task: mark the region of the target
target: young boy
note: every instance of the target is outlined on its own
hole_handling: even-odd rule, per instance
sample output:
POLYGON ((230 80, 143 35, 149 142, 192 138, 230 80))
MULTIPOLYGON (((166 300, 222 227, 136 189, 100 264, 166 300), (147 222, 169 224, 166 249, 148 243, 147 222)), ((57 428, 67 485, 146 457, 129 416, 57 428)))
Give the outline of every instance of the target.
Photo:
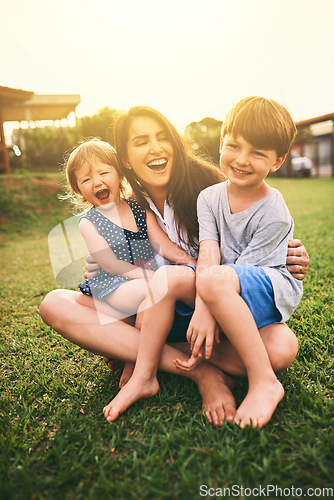
MULTIPOLYGON (((238 353, 246 368, 249 384, 248 393, 236 413, 235 422, 242 428, 248 425, 260 428, 268 422, 284 394, 284 390, 273 370, 258 329, 271 323, 285 322, 296 308, 302 296, 302 284, 287 271, 285 262, 288 242, 293 236, 293 221, 280 193, 264 182, 267 175, 278 170, 284 161, 296 133, 296 129, 292 118, 285 108, 274 101, 258 97, 250 97, 242 100, 230 110, 222 127, 220 165, 228 180, 201 191, 198 200, 198 209, 200 249, 196 273, 196 285, 198 293, 238 353)), ((188 363, 179 363, 180 368, 191 368, 205 341, 205 356, 210 358, 214 333, 199 337, 195 331, 188 330, 187 337, 192 347, 192 356, 188 363)))

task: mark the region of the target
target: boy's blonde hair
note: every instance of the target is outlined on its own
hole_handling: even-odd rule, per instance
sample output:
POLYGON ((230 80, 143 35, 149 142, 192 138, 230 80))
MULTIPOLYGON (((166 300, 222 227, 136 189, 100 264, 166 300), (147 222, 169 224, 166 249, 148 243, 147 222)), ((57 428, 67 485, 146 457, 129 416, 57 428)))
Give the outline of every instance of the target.
POLYGON ((238 102, 228 113, 222 125, 221 134, 222 139, 228 134, 236 138, 241 135, 248 142, 258 149, 275 150, 279 158, 280 157, 287 154, 289 150, 297 132, 294 122, 289 112, 280 104, 273 100, 261 97, 254 96, 245 98, 238 102))
MULTIPOLYGON (((67 157, 64 169, 67 183, 67 193, 64 198, 69 200, 78 208, 86 209, 92 206, 82 195, 77 184, 77 173, 84 163, 87 163, 93 165, 97 159, 106 164, 114 167, 117 171, 121 179, 123 180, 123 174, 120 172, 118 164, 116 151, 110 144, 97 138, 93 138, 78 145, 67 157)), ((124 192, 124 187, 122 181, 120 183, 121 196, 124 192)))

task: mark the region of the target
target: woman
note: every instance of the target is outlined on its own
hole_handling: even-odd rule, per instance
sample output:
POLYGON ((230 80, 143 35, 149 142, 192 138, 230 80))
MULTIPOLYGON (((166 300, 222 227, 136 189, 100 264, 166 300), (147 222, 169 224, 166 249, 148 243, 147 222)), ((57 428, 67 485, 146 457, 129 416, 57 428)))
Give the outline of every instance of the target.
MULTIPOLYGON (((197 196, 202 189, 223 180, 221 172, 207 163, 190 155, 186 150, 182 138, 170 122, 155 109, 143 107, 136 107, 119 117, 115 124, 115 146, 119 156, 120 167, 130 183, 138 202, 154 212, 160 225, 172 240, 196 257, 198 248, 197 240, 198 232, 196 209, 197 196)), ((70 290, 54 290, 45 297, 40 309, 41 318, 59 333, 72 342, 96 354, 104 356, 107 360, 114 359, 134 363, 136 359, 139 333, 132 325, 123 321, 117 321, 112 309, 103 303, 95 304, 92 298, 70 290)), ((228 378, 225 373, 235 376, 242 376, 246 374, 244 366, 231 344, 225 339, 216 344, 209 362, 204 361, 190 372, 180 372, 174 364, 175 359, 189 359, 189 348, 185 341, 185 335, 189 322, 176 314, 174 325, 162 354, 159 368, 164 371, 188 377, 196 382, 201 393, 207 419, 215 426, 222 425, 224 419, 232 421, 235 413, 235 402, 228 385, 228 378), (168 344, 178 341, 177 347, 168 344)), ((259 330, 275 372, 286 369, 293 361, 298 351, 298 342, 291 330, 285 324, 272 324, 259 330)), ((303 279, 308 266, 308 257, 305 249, 298 240, 293 240, 287 262, 292 265, 290 269, 298 279, 303 279)), ((195 311, 190 320, 197 332, 216 328, 216 323, 201 300, 197 296, 195 311)))

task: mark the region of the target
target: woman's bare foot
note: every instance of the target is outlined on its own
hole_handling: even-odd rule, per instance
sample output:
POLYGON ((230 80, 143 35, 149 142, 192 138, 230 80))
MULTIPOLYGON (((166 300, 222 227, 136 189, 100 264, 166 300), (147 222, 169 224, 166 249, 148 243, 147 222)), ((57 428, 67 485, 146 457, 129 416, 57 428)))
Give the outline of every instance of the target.
POLYGON ((159 390, 158 380, 154 377, 147 380, 141 379, 137 376, 132 376, 126 385, 121 389, 117 395, 103 410, 105 418, 109 421, 115 421, 119 416, 121 414, 134 403, 139 400, 147 398, 156 395, 159 390))
POLYGON ((246 426, 251 425, 254 429, 255 427, 262 428, 267 423, 268 423, 277 406, 284 396, 284 389, 281 383, 277 379, 273 382, 264 382, 255 386, 254 388, 249 389, 248 393, 235 414, 234 422, 242 428, 246 426))
POLYGON ((204 361, 197 366, 196 372, 200 372, 199 376, 195 379, 202 397, 203 414, 205 414, 208 420, 208 422, 216 427, 223 425, 224 421, 229 422, 234 420, 236 409, 236 404, 231 389, 234 385, 234 381, 219 369, 204 361))
POLYGON ((105 356, 104 355, 103 359, 107 366, 111 374, 116 375, 117 375, 124 364, 124 362, 116 359, 109 358, 105 356))
POLYGON ((121 376, 120 378, 119 387, 121 388, 125 386, 125 385, 130 379, 132 375, 134 369, 135 363, 131 362, 126 362, 121 376))

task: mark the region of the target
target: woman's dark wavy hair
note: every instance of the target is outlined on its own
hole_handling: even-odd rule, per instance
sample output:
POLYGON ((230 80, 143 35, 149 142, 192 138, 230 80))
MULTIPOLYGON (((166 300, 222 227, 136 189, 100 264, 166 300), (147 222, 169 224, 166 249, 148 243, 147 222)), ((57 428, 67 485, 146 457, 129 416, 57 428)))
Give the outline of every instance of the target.
POLYGON ((167 133, 174 149, 174 158, 171 176, 168 187, 167 201, 174 208, 176 227, 180 240, 194 248, 198 248, 197 197, 201 190, 209 186, 224 181, 224 175, 218 167, 205 160, 194 155, 188 151, 182 138, 174 126, 159 112, 153 108, 142 106, 137 106, 132 108, 127 112, 118 116, 114 126, 114 143, 118 156, 119 168, 129 182, 137 200, 143 207, 148 208, 148 204, 145 197, 146 191, 137 179, 133 170, 125 167, 122 160, 127 153, 127 145, 130 127, 135 118, 144 116, 149 117, 157 121, 167 133), (182 237, 182 231, 187 235, 187 242, 182 237))

